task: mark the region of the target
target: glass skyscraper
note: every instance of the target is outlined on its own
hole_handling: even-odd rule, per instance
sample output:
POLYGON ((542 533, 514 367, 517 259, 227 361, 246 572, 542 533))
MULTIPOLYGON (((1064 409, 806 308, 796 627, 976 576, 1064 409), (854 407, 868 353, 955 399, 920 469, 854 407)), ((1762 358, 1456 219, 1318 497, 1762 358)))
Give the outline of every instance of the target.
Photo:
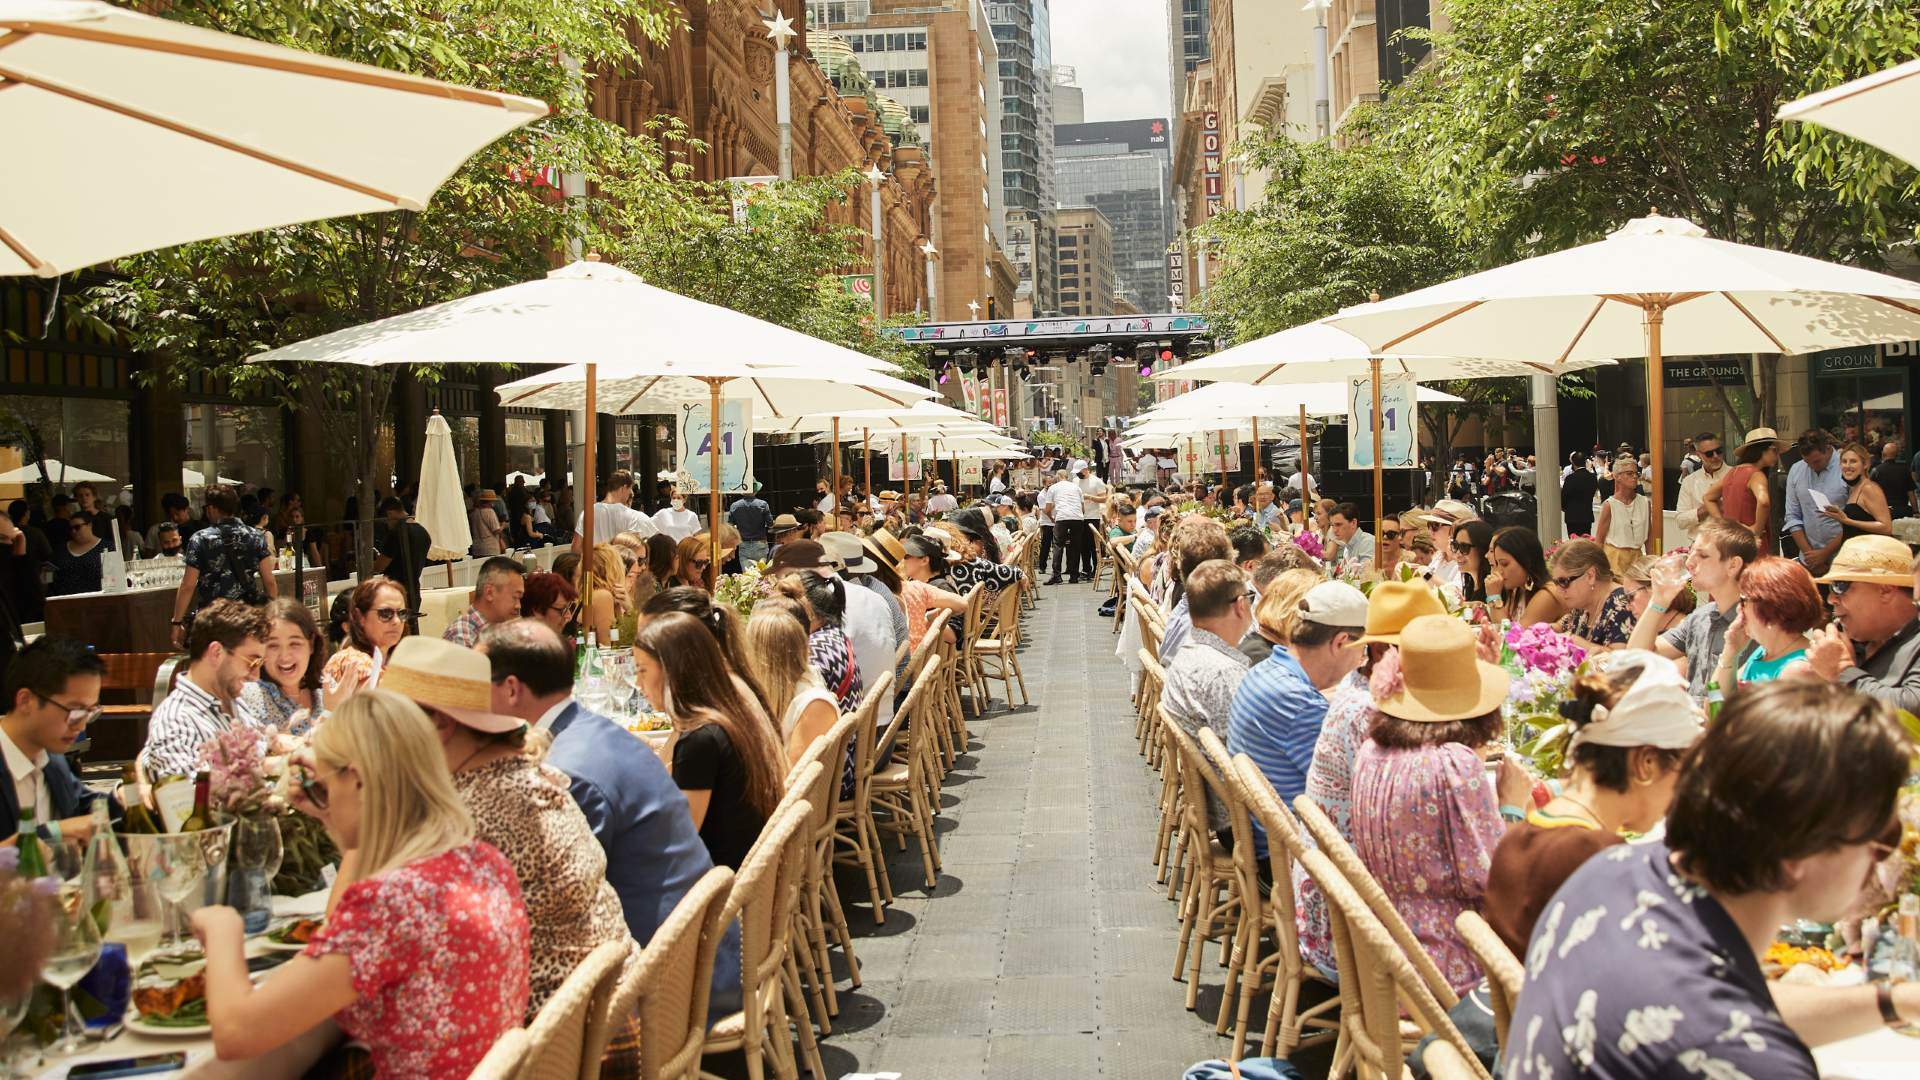
POLYGON ((1167 311, 1169 304, 1168 248, 1173 239, 1176 218, 1171 187, 1171 156, 1168 124, 1164 118, 1062 125, 1056 130, 1055 185, 1061 206, 1093 206, 1111 222, 1115 294, 1145 312, 1167 311))
POLYGON ((1053 146, 1055 126, 1052 111, 1052 63, 1049 0, 1013 0, 988 4, 988 15, 998 50, 1001 94, 1001 160, 1011 251, 1020 289, 1031 301, 1033 315, 1044 315, 1057 311, 1055 252, 1056 237, 1053 146), (1029 242, 1023 245, 1014 234, 1021 223, 1026 223, 1029 242))

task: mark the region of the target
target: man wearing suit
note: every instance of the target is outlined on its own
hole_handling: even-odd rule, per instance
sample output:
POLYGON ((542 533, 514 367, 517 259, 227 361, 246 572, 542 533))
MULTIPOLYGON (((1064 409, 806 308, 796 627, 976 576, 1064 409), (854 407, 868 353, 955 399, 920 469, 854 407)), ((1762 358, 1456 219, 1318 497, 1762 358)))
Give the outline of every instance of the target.
MULTIPOLYGON (((578 705, 572 698, 572 656, 551 628, 533 619, 515 619, 492 626, 482 635, 478 648, 492 662, 492 711, 520 718, 553 738, 546 762, 570 776, 570 791, 607 855, 606 877, 619 895, 632 938, 643 947, 689 889, 714 865, 693 823, 686 799, 648 744, 609 720, 578 705)), ((716 955, 709 1018, 720 1018, 740 1009, 740 953, 737 923, 729 927, 716 955)))
POLYGON ((91 805, 96 796, 78 781, 64 757, 99 712, 99 701, 104 665, 92 651, 77 641, 44 637, 23 649, 7 668, 5 689, 8 711, 0 717, 0 756, 4 756, 8 777, 0 785, 0 825, 6 837, 17 833, 23 808, 32 808, 43 838, 84 837, 89 833, 91 805))

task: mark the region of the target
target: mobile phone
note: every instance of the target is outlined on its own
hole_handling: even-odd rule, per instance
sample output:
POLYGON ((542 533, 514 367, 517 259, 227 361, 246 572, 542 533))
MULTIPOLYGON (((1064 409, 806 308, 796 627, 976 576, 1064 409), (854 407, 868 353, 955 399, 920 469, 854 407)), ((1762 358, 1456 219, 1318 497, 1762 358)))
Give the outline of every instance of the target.
POLYGON ((247 967, 250 972, 256 974, 272 969, 284 963, 296 954, 284 952, 274 952, 247 958, 247 967))
POLYGON ((112 1078, 152 1075, 184 1069, 187 1061, 186 1052, 171 1052, 137 1057, 91 1062, 71 1066, 66 1073, 68 1080, 108 1080, 112 1078))

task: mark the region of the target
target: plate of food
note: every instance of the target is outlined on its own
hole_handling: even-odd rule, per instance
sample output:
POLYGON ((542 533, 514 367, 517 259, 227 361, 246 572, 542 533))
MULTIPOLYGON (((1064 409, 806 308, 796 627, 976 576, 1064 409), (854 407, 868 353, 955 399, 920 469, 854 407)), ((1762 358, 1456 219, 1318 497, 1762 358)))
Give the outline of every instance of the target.
POLYGON ((629 731, 636 734, 656 734, 663 736, 672 730, 672 720, 666 713, 657 710, 638 714, 629 723, 629 731))
POLYGON ((1813 945, 1800 946, 1776 940, 1767 950, 1762 959, 1762 971, 1768 978, 1803 985, 1830 985, 1835 975, 1844 971, 1851 966, 1848 960, 1821 946, 1813 945))
POLYGON ((205 999, 204 955, 197 951, 153 956, 142 962, 136 973, 126 1025, 127 1029, 141 1034, 164 1037, 200 1036, 210 1034, 205 999))
POLYGON ((285 922, 267 931, 262 940, 268 950, 300 953, 322 925, 319 919, 302 917, 285 922))

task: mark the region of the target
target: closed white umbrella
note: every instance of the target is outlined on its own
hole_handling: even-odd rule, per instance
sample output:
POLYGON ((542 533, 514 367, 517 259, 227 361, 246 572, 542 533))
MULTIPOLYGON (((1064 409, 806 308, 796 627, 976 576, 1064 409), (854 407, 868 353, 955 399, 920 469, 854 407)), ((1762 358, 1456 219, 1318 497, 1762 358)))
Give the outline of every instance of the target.
POLYGON ((437 410, 430 416, 426 428, 415 517, 430 537, 427 559, 454 560, 465 558, 472 546, 471 528, 449 422, 437 410))
POLYGON ((77 483, 82 481, 107 482, 115 478, 63 463, 57 459, 45 458, 41 462, 29 464, 0 474, 0 483, 28 484, 41 482, 43 465, 46 477, 56 484, 77 483))
POLYGON ((1631 357, 1647 357, 1651 501, 1657 513, 1662 505, 1662 357, 1731 352, 1803 353, 1826 348, 1920 338, 1920 283, 1800 256, 1710 238, 1686 219, 1652 216, 1632 221, 1601 241, 1503 266, 1386 300, 1348 309, 1326 320, 1386 354, 1466 354, 1508 360, 1544 359, 1558 369, 1584 361, 1631 357))
MULTIPOLYGON (((723 396, 754 401, 754 415, 798 415, 846 408, 903 407, 933 393, 879 372, 880 360, 808 335, 648 285, 634 273, 588 259, 554 270, 543 278, 469 296, 293 344, 250 358, 255 362, 326 362, 368 365, 427 363, 558 364, 560 369, 497 388, 502 403, 533 407, 585 409, 587 425, 582 483, 594 483, 595 418, 599 412, 673 411, 682 403, 709 403, 717 424, 723 396)), ((719 439, 712 439, 710 521, 719 522, 719 439)), ((593 514, 585 514, 585 541, 591 545, 593 514)), ((719 565, 719 530, 713 529, 715 574, 719 565)))
POLYGON ((1911 164, 1920 164, 1920 126, 1915 123, 1916 112, 1920 112, 1920 60, 1915 60, 1787 103, 1778 110, 1777 120, 1816 123, 1873 145, 1911 164))
POLYGON ((522 97, 471 89, 233 36, 91 0, 0 0, 0 127, 14 147, 31 148, 32 166, 0 170, 0 274, 52 276, 153 248, 331 217, 425 206, 433 192, 472 154, 505 133, 547 114, 545 103, 522 97))

